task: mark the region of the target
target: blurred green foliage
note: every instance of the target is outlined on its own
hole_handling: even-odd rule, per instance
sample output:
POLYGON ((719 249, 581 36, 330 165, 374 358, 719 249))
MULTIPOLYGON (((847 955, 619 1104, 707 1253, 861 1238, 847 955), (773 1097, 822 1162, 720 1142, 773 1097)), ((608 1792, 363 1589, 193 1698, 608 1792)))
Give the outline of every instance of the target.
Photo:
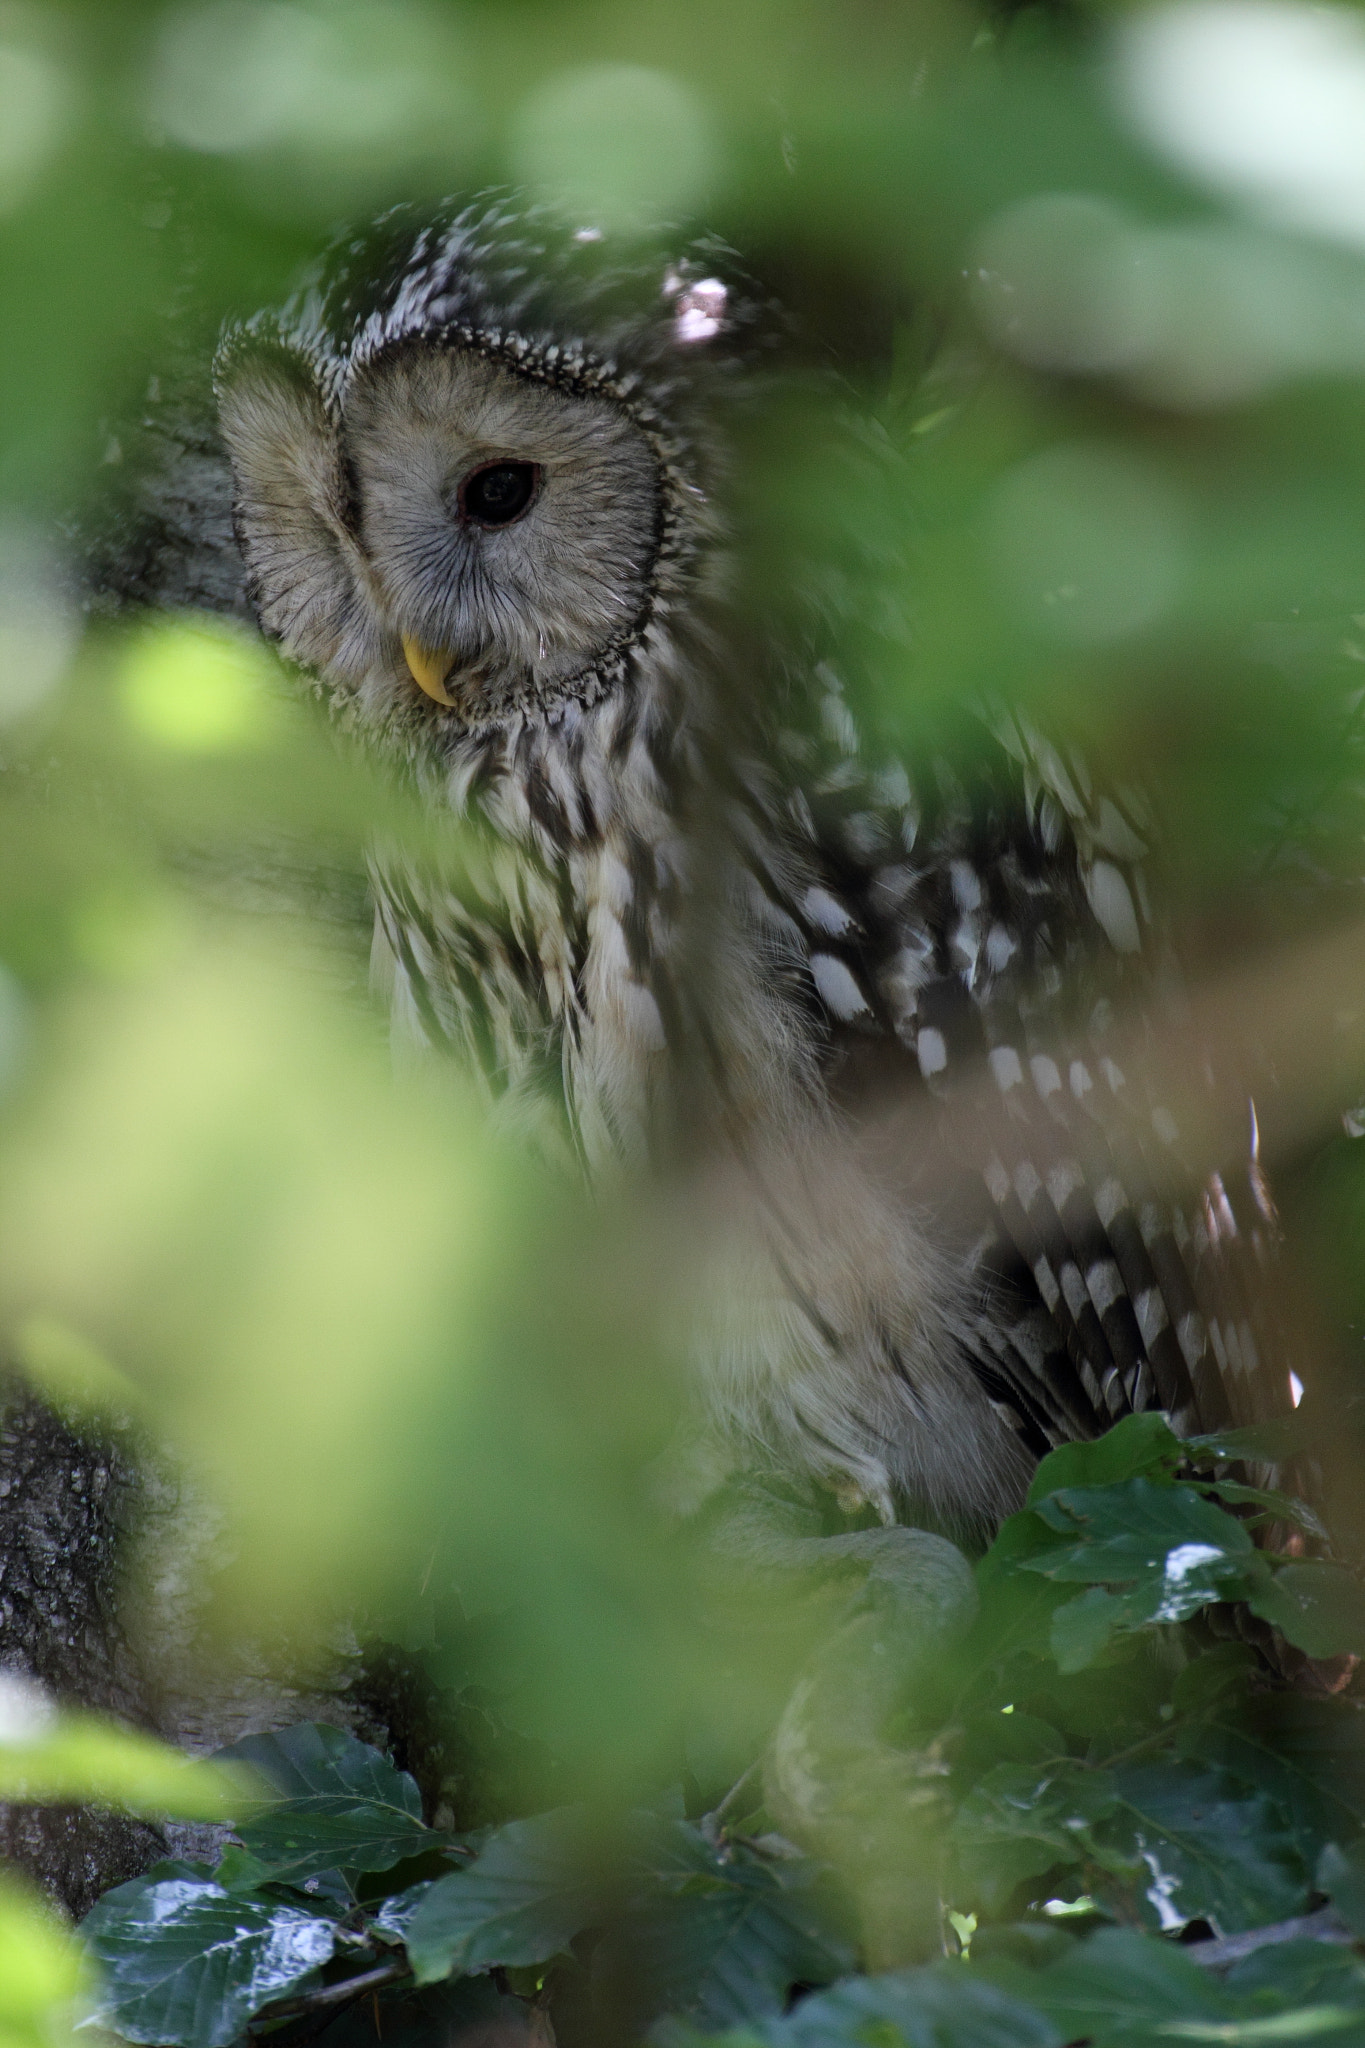
MULTIPOLYGON (((282 1797, 214 1866, 168 1865, 103 1900, 89 1924, 110 2023, 131 2040, 212 2048, 374 1969, 390 2035, 553 2014, 562 2039, 854 2043, 1235 2042, 1365 2033, 1365 1981, 1353 1952, 1291 1941, 1212 1974, 1168 1937, 1296 1916, 1327 1895, 1359 1933, 1360 1735, 1356 1701, 1249 1692, 1250 1653, 1211 1636, 1208 1608, 1239 1597, 1315 1657, 1363 1647, 1356 1582, 1322 1561, 1268 1563, 1246 1541, 1251 1516, 1305 1533, 1286 1495, 1234 1493, 1227 1446, 1190 1466, 1148 1430, 1054 1467, 978 1569, 983 1611, 959 1653, 905 1691, 878 1755, 897 1791, 866 1856, 930 1870, 944 1916, 888 1959, 868 1937, 876 1869, 792 1852, 746 1779, 808 1647, 859 1593, 751 1594, 718 1622, 699 1563, 660 1523, 655 1481, 679 1408, 675 1335, 693 1274, 665 1207, 583 1203, 492 1131, 464 1076, 394 1074, 364 986, 364 852, 372 837, 439 831, 332 747, 264 650, 221 621, 86 622, 68 583, 58 528, 128 462, 142 397, 236 315, 276 299, 346 217, 496 182, 544 188, 624 240, 659 218, 714 228, 785 298, 816 366, 755 416, 736 489, 759 617, 794 559, 811 565, 870 748, 913 751, 1005 701, 1148 799, 1175 936, 1197 966, 1275 961, 1287 935, 1359 915, 1365 636, 1365 37, 1349 10, 981 9, 934 0, 545 4, 543 0, 3 0, 0 47, 0 1314, 16 1358, 64 1413, 127 1416, 170 1443, 231 1519, 233 1560, 216 1574, 212 1615, 226 1633, 262 1616, 320 1647, 340 1615, 425 1659, 446 1706, 513 1768, 435 1800, 355 1740, 298 1730, 255 1759, 282 1797), (915 1974, 856 1971, 936 1946, 969 1952, 915 1974)), ((1273 1133, 1291 1242, 1284 1289, 1339 1542, 1358 1552, 1362 1164, 1354 1139, 1320 1124, 1273 1133)), ((75 1952, 26 1899, 0 1898, 0 2033, 50 2043, 79 1987, 75 1952)), ((137 1810, 174 1807, 121 1756, 72 1748, 60 1786, 137 1810)), ((361 2025, 341 1997, 328 2042, 361 2025)))

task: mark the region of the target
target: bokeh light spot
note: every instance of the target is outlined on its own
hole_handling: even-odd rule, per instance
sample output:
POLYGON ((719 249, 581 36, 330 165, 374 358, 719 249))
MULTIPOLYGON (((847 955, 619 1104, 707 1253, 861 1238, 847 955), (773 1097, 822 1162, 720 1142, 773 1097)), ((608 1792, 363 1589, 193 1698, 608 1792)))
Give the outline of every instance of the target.
POLYGON ((126 654, 120 678, 121 703, 127 719, 140 736, 168 749, 193 754, 213 754, 253 749, 269 742, 279 723, 280 707, 270 694, 271 662, 260 645, 241 629, 200 621, 163 623, 138 636, 126 654))
POLYGON ((572 211, 610 226, 637 226, 696 209, 715 186, 719 149, 710 117, 691 90, 677 78, 659 71, 630 65, 605 65, 565 71, 550 78, 525 101, 516 119, 512 141, 513 167, 517 178, 549 194, 572 211))
POLYGON ((50 58, 31 48, 0 42, 0 214, 11 210, 21 203, 61 142, 70 92, 64 74, 50 58))
POLYGON ((150 119, 173 142, 202 153, 244 156, 266 152, 289 154, 304 171, 316 168, 347 189, 371 171, 392 169, 424 156, 462 159, 477 129, 452 21, 413 0, 370 0, 370 4, 306 5, 274 0, 217 0, 217 4, 181 8, 167 17, 154 55, 148 97, 150 119))
POLYGON ((1284 4, 1284 0, 1192 0, 1187 4, 1139 13, 1124 24, 1116 75, 1119 96, 1140 133, 1187 172, 1243 200, 1280 223, 1365 245, 1365 24, 1347 9, 1284 4))
POLYGON ((1169 610, 1179 590, 1185 558, 1185 514, 1180 499, 1153 465, 1126 451, 1101 444, 1079 443, 1045 449, 1016 466, 1002 479, 990 508, 990 543, 1000 579, 1024 617, 1048 636, 1066 642, 1098 645, 1118 640, 1155 623, 1169 610))
POLYGON ((1017 203, 992 220, 979 238, 972 265, 973 297, 993 338, 1022 360, 1040 367, 1097 371, 1123 366, 1141 352, 1149 323, 1136 266, 1132 235, 1127 218, 1115 205, 1095 195, 1046 194, 1017 203))

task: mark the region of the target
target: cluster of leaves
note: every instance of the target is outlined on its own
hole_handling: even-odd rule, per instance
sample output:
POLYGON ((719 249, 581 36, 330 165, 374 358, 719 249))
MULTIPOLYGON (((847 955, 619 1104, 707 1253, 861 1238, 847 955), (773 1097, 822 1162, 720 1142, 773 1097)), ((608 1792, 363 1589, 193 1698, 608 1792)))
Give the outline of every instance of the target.
POLYGON ((1179 1443, 1160 1416, 1130 1417, 1097 1444, 1064 1447, 1041 1465, 1029 1501, 978 1566, 982 1610, 968 1637, 908 1699, 889 1734, 901 1750, 934 1752, 948 1790, 935 1836, 946 1946, 961 1952, 925 1968, 859 1975, 856 1870, 827 1868, 736 1797, 693 1819, 677 1794, 615 1821, 571 1807, 462 1834, 427 1824, 415 1780, 347 1732, 311 1724, 236 1744, 221 1761, 251 1768, 275 1796, 243 1814, 217 1865, 166 1863, 107 1894, 83 1925, 104 1985, 103 2020, 132 2042, 225 2048, 246 2029, 307 2023, 339 2043, 376 2012, 381 2033, 547 2009, 561 2042, 651 2039, 666 2048, 720 2035, 730 2044, 1015 2043, 1176 2038, 1239 2041, 1365 2029, 1365 1968, 1350 1949, 1350 1928, 1365 1932, 1365 1727, 1350 1691, 1328 1691, 1351 1667, 1318 1667, 1316 1692, 1275 1683, 1262 1652, 1208 1625, 1230 1610, 1274 1621, 1264 1638, 1283 1666, 1365 1648, 1365 1603, 1355 1578, 1331 1562, 1252 1545, 1258 1523, 1322 1543, 1311 1513, 1290 1496, 1228 1476, 1230 1464, 1286 1450, 1265 1431, 1179 1443), (1317 1911, 1307 1930, 1333 1936, 1257 1946, 1224 1976, 1195 1960, 1188 1945, 1292 1922, 1317 1911))
POLYGON ((1178 1442, 1159 1415, 1130 1417, 1096 1444, 1063 1446, 1039 1466, 1025 1511, 1008 1521, 979 1569, 983 1612, 951 1682, 956 1690, 943 1719, 953 1757, 955 1809, 947 1832, 950 1903, 981 1921, 1069 1905, 1170 1934, 1198 1925, 1225 1935, 1306 1912, 1321 1888, 1330 1845, 1350 1843, 1365 1815, 1365 1760, 1358 1703, 1327 1690, 1347 1677, 1349 1664, 1307 1667, 1365 1647, 1365 1609, 1358 1581, 1339 1564, 1294 1553, 1323 1534, 1300 1501, 1225 1475, 1227 1462, 1282 1452, 1293 1426, 1178 1442), (1255 1547, 1251 1531, 1262 1522, 1294 1535, 1285 1554, 1255 1547), (1299 1685, 1272 1682, 1267 1657, 1299 1685), (1237 1636, 1264 1634, 1259 1650, 1237 1636))
MULTIPOLYGON (((818 1867, 785 1846, 725 1841, 715 1828, 688 1822, 678 1802, 632 1817, 610 1846, 594 1833, 583 1810, 566 1808, 462 1837, 424 1823, 417 1783, 374 1749, 332 1726, 304 1724, 275 1735, 248 1738, 222 1754, 251 1765, 279 1796, 241 1822, 216 1866, 169 1861, 105 1895, 83 1926, 105 1980, 105 2020, 132 2042, 225 2048, 252 2018, 278 2021, 347 2004, 371 1990, 406 2001, 415 1990, 489 1975, 527 1989, 586 1932, 598 1929, 598 1976, 633 1980, 631 1997, 644 2013, 678 2008, 713 2026, 781 2009, 791 1984, 831 1982, 856 1961, 818 1867)), ((477 2014, 477 1987, 464 1983, 454 2013, 477 2014)))

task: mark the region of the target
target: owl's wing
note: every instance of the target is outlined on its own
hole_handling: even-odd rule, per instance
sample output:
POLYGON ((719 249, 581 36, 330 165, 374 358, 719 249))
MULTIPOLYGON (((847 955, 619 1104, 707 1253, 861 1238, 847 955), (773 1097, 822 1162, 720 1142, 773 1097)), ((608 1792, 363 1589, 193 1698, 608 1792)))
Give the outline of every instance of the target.
MULTIPOLYGON (((800 905, 815 997, 825 1017, 833 1088, 860 1116, 869 1110, 857 1076, 873 1072, 884 1103, 898 1090, 917 1092, 939 1131, 934 1158, 951 1166, 917 1194, 955 1227, 978 1283, 974 1369, 991 1399, 1036 1453, 1061 1440, 1097 1434, 1128 1411, 1162 1408, 1183 1432, 1257 1420, 1290 1407, 1288 1364, 1265 1284, 1278 1233, 1248 1103, 1248 1141, 1238 1161, 1200 1157, 1197 1136, 1185 1137, 1134 1044, 1182 1042, 1181 993, 1145 889, 1148 820, 1133 794, 1095 788, 1082 761, 1066 757, 1023 719, 1003 713, 916 779, 856 767, 856 736, 831 680, 823 718, 827 745, 810 749, 803 788, 820 881, 800 905)), ((1181 1057, 1202 1061, 1205 1049, 1185 1040, 1181 1057)))

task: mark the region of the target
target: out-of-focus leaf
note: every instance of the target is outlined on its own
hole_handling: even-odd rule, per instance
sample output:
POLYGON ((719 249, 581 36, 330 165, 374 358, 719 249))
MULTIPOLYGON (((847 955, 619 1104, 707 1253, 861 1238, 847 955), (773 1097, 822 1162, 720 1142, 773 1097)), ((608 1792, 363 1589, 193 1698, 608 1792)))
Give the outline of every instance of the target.
POLYGON ((988 1979, 1047 2014, 1065 2041, 1092 2040, 1112 2045, 1145 2042, 1161 2037, 1167 2024, 1192 2018, 1215 2024, 1227 2018, 1227 2009, 1216 1980, 1176 1946, 1124 1929, 1105 1929, 1074 1945, 1044 1969, 1031 1969, 1011 1960, 983 1964, 988 1979))
POLYGON ((1046 2015, 960 1966, 938 1965, 928 1968, 853 1979, 802 1999, 790 2014, 722 2034, 701 2034, 675 2021, 655 2028, 650 2037, 660 2048, 699 2048, 704 2040, 716 2048, 845 2048, 1058 2048, 1064 2037, 1046 2015))
POLYGON ((1276 2007, 1325 2002, 1365 2007, 1365 1964, 1348 1948, 1337 1943, 1304 1938, 1267 1944, 1231 1967, 1224 1981, 1227 1991, 1247 2006, 1253 1999, 1269 2009, 1272 1999, 1276 2007))
POLYGON ((429 1983, 457 1973, 470 1974, 493 1967, 542 1963, 562 1951, 593 1917, 592 1887, 583 1872, 575 1814, 563 1810, 499 1828, 489 1839, 471 1865, 433 1882, 408 1922, 405 1941, 418 1983, 429 1983))
POLYGON ((0 2040, 6 2048, 57 2048, 71 2039, 77 2000, 90 1988, 87 1953, 43 1900, 8 1873, 0 1881, 0 2040))
POLYGON ((382 1752, 362 1742, 348 1731, 328 1724, 307 1722, 274 1732, 249 1736, 217 1752, 218 1759, 242 1761, 262 1776, 283 1799, 298 1800, 318 1795, 344 1795, 394 1808, 415 1819, 422 1819, 421 1795, 413 1777, 397 1768, 382 1752))
POLYGON ((666 2008, 712 2030, 780 2012, 793 1985, 827 1983, 855 1967, 857 1954, 832 1917, 829 1899, 820 1895, 818 1867, 804 1861, 771 1861, 738 1846, 720 1851, 687 1822, 676 1821, 657 1830, 636 1873, 636 1897, 599 1952, 598 1967, 628 1986, 631 2005, 647 2018, 666 2008))
POLYGON ((182 1878, 134 1880, 107 1893, 86 1916, 81 1929, 103 1974, 102 2018, 118 2033, 134 2043, 175 2043, 177 2048, 224 2048, 238 2037, 247 2020, 264 2006, 310 1984, 334 1952, 334 1922, 288 1906, 231 1895, 212 1882, 182 1878))
POLYGON ((1103 1487, 1136 1477, 1161 1478, 1173 1475, 1188 1452, 1186 1445, 1173 1433, 1164 1415, 1154 1411, 1124 1417, 1100 1438, 1092 1441, 1063 1444, 1050 1452, 1037 1465, 1027 1496, 1027 1506, 1034 1507, 1055 1493, 1070 1489, 1103 1487))
POLYGON ((217 1821, 231 1820, 262 1800, 264 1787, 250 1770, 193 1758, 149 1736, 88 1713, 68 1711, 41 1715, 29 1736, 0 1741, 0 1800, 45 1803, 78 1801, 111 1805, 142 1814, 217 1821))
POLYGON ((321 1794, 278 1803, 236 1829, 254 1867, 253 1880, 295 1884, 330 1870, 383 1871, 406 1859, 442 1845, 448 1838, 397 1807, 351 1796, 321 1794))
POLYGON ((1306 1560, 1286 1564, 1251 1592, 1247 1601, 1253 1612, 1274 1625, 1293 1643, 1314 1658, 1330 1658, 1346 1652, 1365 1653, 1365 1586, 1344 1568, 1321 1561, 1306 1560))

